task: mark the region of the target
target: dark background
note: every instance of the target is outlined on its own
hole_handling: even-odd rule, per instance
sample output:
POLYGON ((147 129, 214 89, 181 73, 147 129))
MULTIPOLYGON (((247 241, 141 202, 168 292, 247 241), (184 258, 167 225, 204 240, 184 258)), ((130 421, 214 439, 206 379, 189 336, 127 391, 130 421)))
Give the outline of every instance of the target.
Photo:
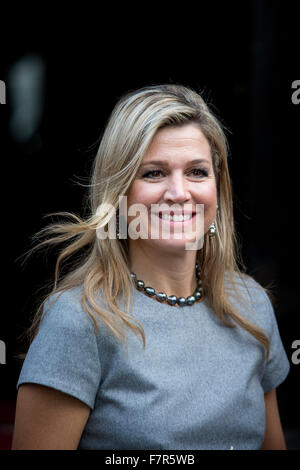
POLYGON ((55 251, 33 256, 24 268, 17 258, 30 248, 30 237, 51 220, 42 217, 53 211, 69 211, 82 215, 82 202, 87 190, 75 182, 86 182, 96 150, 98 140, 113 107, 120 96, 126 92, 143 86, 162 83, 178 83, 192 87, 203 95, 226 128, 230 147, 229 164, 232 177, 236 223, 244 261, 250 274, 265 287, 272 287, 275 310, 281 336, 291 367, 288 378, 276 389, 282 423, 289 449, 300 449, 299 382, 300 366, 292 363, 292 342, 300 338, 298 299, 297 258, 297 226, 294 215, 297 197, 297 188, 295 164, 298 158, 297 133, 300 121, 300 106, 292 103, 292 82, 300 78, 295 37, 297 17, 294 4, 258 0, 250 2, 199 3, 196 9, 190 5, 165 8, 146 4, 142 12, 117 9, 113 12, 85 10, 75 24, 72 15, 59 12, 52 17, 47 9, 33 20, 24 22, 22 28, 3 35, 0 65, 0 79, 5 81, 7 89, 6 105, 0 106, 0 148, 2 167, 2 269, 3 275, 0 338, 6 345, 6 364, 0 364, 0 448, 9 448, 16 400, 16 385, 21 366, 15 357, 25 345, 19 337, 28 324, 38 301, 39 289, 54 275, 55 251), (38 86, 43 85, 40 95, 36 84, 32 95, 22 86, 36 73, 38 86), (19 78, 19 96, 12 84, 19 78), (39 111, 29 127, 30 115, 34 117, 34 110, 39 111), (32 102, 36 106, 30 114, 32 102))

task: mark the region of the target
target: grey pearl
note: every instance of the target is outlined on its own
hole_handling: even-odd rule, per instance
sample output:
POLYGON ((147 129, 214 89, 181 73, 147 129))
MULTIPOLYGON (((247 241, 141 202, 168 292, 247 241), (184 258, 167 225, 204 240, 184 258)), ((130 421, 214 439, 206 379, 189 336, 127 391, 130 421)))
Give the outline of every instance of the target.
POLYGON ((155 292, 154 288, 150 287, 146 287, 144 288, 146 293, 151 296, 152 296, 156 293, 155 292))
POLYGON ((184 297, 180 297, 178 300, 178 305, 182 307, 186 305, 187 303, 186 299, 184 297))
POLYGON ((172 296, 168 296, 167 299, 168 303, 171 305, 175 305, 177 303, 178 299, 175 295, 170 295, 172 296))
POLYGON ((192 295, 192 296, 187 297, 187 303, 188 305, 192 305, 194 304, 196 300, 195 296, 192 295))
POLYGON ((156 298, 160 301, 164 301, 167 300, 167 295, 164 293, 161 292, 156 294, 156 298))
POLYGON ((140 288, 144 288, 144 282, 141 280, 137 280, 136 283, 137 287, 140 288))
POLYGON ((201 298, 202 296, 200 292, 196 291, 198 292, 195 292, 193 296, 194 296, 196 300, 202 299, 201 298))
POLYGON ((133 273, 131 273, 131 279, 132 277, 135 281, 136 279, 136 275, 133 273))

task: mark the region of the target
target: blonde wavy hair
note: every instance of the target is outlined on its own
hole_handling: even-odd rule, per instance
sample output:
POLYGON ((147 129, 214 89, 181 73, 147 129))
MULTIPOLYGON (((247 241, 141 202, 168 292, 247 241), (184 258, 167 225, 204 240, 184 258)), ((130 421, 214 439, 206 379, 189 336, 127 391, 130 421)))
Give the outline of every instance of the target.
POLYGON ((190 88, 179 85, 167 84, 145 87, 122 96, 114 107, 105 129, 92 168, 88 197, 88 213, 84 218, 65 211, 46 215, 59 215, 69 220, 49 224, 32 237, 35 242, 41 236, 47 237, 26 253, 26 258, 39 248, 67 242, 67 246, 61 248, 57 258, 52 290, 45 295, 35 314, 31 326, 26 332, 30 344, 38 331, 45 303, 54 294, 63 292, 77 286, 82 286, 81 304, 86 313, 92 318, 96 334, 99 327, 97 318, 101 320, 120 341, 126 341, 126 327, 141 337, 145 348, 146 339, 142 324, 129 314, 130 298, 130 289, 135 286, 130 274, 128 251, 128 240, 111 238, 101 239, 96 235, 96 231, 100 226, 106 228, 112 214, 101 215, 97 210, 100 205, 107 204, 112 206, 118 211, 119 197, 125 195, 134 179, 147 149, 157 131, 166 126, 180 126, 192 122, 198 124, 209 142, 217 185, 218 207, 216 218, 216 236, 212 238, 205 234, 203 247, 197 253, 197 259, 201 268, 201 276, 205 299, 225 326, 234 327, 238 324, 264 345, 269 357, 269 340, 261 329, 247 321, 237 310, 229 298, 233 291, 235 297, 244 302, 237 285, 236 278, 244 281, 247 277, 241 258, 234 226, 232 192, 227 160, 228 150, 228 143, 222 126, 199 94, 190 88), (65 275, 60 276, 62 265, 72 256, 72 268, 65 275), (125 301, 125 312, 120 309, 118 303, 118 296, 125 301), (97 301, 100 292, 102 292, 106 308, 97 301))

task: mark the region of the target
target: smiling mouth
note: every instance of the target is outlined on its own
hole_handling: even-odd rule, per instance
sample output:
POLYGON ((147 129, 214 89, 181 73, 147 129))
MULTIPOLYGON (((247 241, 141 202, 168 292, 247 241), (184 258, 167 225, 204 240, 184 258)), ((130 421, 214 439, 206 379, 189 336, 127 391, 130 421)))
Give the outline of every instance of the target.
POLYGON ((164 221, 178 223, 182 223, 187 222, 193 219, 195 215, 195 213, 192 213, 184 215, 177 215, 163 214, 160 212, 159 214, 155 214, 161 219, 164 221))

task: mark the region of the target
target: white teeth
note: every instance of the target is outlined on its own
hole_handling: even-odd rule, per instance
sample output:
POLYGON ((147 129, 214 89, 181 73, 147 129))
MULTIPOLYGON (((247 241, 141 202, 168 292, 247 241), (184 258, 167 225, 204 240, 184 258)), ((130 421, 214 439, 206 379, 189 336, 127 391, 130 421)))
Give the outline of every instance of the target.
POLYGON ((176 215, 172 216, 167 214, 163 214, 162 217, 165 220, 178 222, 179 221, 184 221, 188 220, 192 218, 192 214, 186 215, 185 216, 181 215, 176 215))

